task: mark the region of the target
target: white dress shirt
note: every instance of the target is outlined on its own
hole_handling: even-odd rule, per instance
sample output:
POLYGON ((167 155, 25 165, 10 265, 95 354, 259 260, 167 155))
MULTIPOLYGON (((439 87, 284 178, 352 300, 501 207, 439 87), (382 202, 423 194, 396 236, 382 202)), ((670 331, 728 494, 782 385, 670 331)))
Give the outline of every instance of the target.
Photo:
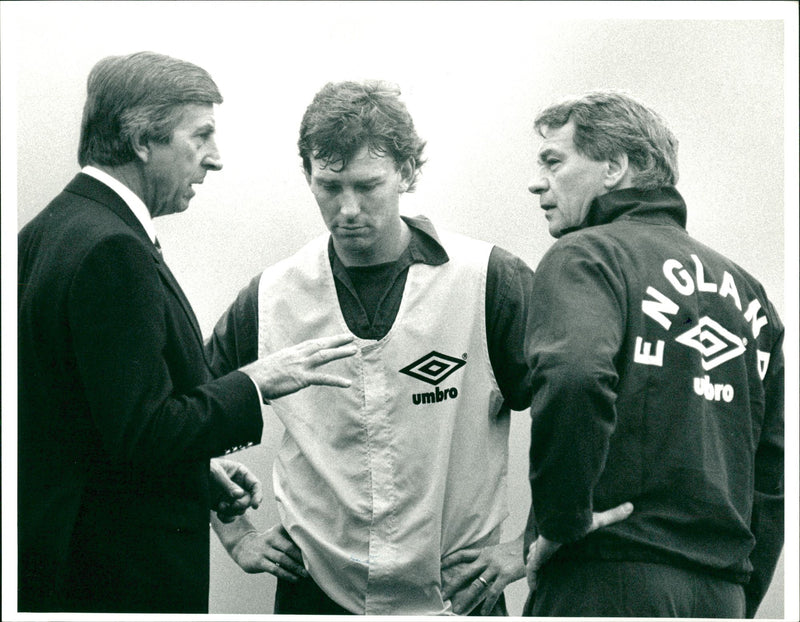
POLYGON ((130 209, 142 225, 152 242, 156 245, 156 230, 150 213, 143 201, 129 188, 122 182, 105 172, 90 165, 88 165, 82 168, 81 172, 90 176, 105 184, 117 193, 130 209))

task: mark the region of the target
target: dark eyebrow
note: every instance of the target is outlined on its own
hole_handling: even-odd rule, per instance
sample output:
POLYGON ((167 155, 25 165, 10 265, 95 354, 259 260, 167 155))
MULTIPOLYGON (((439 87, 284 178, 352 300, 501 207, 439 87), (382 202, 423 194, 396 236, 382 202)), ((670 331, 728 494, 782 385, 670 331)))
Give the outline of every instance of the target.
POLYGON ((355 184, 358 185, 369 185, 376 184, 381 182, 383 178, 381 175, 376 177, 370 178, 356 181, 355 184))
MULTIPOLYGON (((359 186, 374 185, 383 182, 383 176, 379 175, 374 177, 352 181, 353 186, 359 186)), ((341 179, 337 177, 330 178, 323 176, 318 176, 318 183, 329 185, 336 184, 341 184, 341 179)))
POLYGON ((206 122, 200 126, 196 129, 195 134, 199 135, 202 134, 211 134, 215 132, 215 127, 214 123, 210 122, 206 122))
POLYGON ((543 162, 549 157, 554 156, 560 158, 561 156, 559 152, 555 148, 548 147, 543 150, 537 155, 537 159, 539 162, 543 162))

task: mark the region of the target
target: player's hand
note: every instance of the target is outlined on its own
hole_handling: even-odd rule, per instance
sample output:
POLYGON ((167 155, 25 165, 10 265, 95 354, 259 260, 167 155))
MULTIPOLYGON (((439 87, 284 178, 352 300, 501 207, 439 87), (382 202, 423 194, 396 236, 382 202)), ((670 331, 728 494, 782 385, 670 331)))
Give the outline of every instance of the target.
MULTIPOLYGON (((528 585, 531 592, 535 591, 538 583, 538 572, 560 547, 561 543, 549 540, 541 535, 529 545, 526 573, 528 585)), ((607 511, 593 514, 593 521, 588 533, 628 518, 633 511, 633 505, 628 502, 607 511)))
POLYGON ((515 540, 481 548, 460 550, 442 559, 442 579, 443 599, 451 601, 453 612, 458 615, 465 615, 471 612, 476 606, 481 605, 481 615, 492 615, 494 607, 507 585, 524 577, 525 571, 522 553, 523 545, 522 536, 515 540))
POLYGON ((282 525, 278 524, 265 532, 259 533, 254 531, 246 533, 231 550, 231 556, 242 569, 249 573, 256 573, 267 572, 277 577, 295 583, 300 577, 305 578, 309 576, 303 565, 302 553, 286 532, 282 525))

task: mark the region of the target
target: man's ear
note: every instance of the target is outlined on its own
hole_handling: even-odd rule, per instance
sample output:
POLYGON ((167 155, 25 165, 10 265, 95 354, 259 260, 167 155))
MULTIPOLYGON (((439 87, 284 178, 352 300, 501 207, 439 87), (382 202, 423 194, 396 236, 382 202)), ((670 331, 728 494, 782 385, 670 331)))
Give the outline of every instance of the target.
POLYGON ((137 132, 131 137, 131 145, 134 152, 143 163, 147 163, 149 161, 151 154, 150 142, 143 139, 141 133, 137 132))
POLYGON ((608 159, 605 177, 603 183, 607 191, 629 187, 631 186, 632 170, 630 166, 627 153, 622 152, 608 159))
POLYGON ((401 181, 398 188, 400 194, 407 192, 413 183, 415 168, 413 161, 410 157, 400 166, 399 170, 401 177, 401 181))

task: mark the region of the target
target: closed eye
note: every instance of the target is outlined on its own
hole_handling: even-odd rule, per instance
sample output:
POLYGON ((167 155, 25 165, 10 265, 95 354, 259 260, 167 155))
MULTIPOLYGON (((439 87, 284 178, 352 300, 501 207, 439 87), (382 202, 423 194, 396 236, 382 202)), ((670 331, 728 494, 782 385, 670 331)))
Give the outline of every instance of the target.
POLYGON ((213 136, 215 132, 215 127, 210 124, 204 124, 198 128, 194 135, 203 139, 206 140, 213 136))
POLYGON ((538 160, 539 164, 551 168, 561 163, 561 159, 555 150, 549 148, 543 150, 539 155, 538 160))

